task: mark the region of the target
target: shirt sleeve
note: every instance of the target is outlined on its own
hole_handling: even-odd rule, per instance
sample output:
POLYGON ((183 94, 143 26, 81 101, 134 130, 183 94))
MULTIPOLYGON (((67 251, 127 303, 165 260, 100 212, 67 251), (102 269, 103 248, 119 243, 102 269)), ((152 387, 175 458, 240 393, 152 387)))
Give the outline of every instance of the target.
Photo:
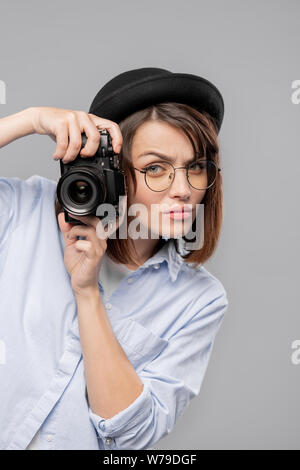
POLYGON ((26 221, 31 213, 33 212, 41 196, 42 190, 42 184, 43 178, 38 175, 34 175, 24 180, 17 177, 0 177, 0 249, 4 246, 8 239, 10 234, 22 223, 26 221))
POLYGON ((49 180, 38 175, 34 175, 24 180, 18 177, 0 177, 0 275, 4 268, 9 246, 13 232, 23 224, 30 224, 32 219, 36 216, 38 204, 43 192, 43 185, 46 192, 51 188, 44 184, 49 180))
POLYGON ((9 237, 9 233, 12 231, 13 223, 13 218, 15 206, 14 201, 14 187, 10 182, 10 178, 0 178, 0 251, 4 246, 9 237))
POLYGON ((148 449, 172 431, 176 421, 183 413, 192 398, 199 394, 212 350, 215 338, 228 305, 227 295, 225 291, 206 305, 197 308, 197 301, 190 312, 189 318, 180 329, 169 338, 167 347, 138 374, 144 386, 142 392, 131 405, 109 419, 105 419, 89 410, 89 414, 99 436, 103 441, 105 449, 148 449))

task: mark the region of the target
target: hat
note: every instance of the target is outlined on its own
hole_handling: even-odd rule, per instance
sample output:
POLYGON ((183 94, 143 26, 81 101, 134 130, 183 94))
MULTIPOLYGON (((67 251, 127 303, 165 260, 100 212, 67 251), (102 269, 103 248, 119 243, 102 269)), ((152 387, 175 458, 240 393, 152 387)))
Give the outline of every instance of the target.
POLYGON ((151 105, 166 102, 174 102, 186 104, 195 108, 201 112, 206 110, 214 119, 219 132, 222 123, 224 112, 224 104, 222 96, 219 90, 210 82, 204 78, 192 74, 174 73, 162 68, 140 68, 123 72, 112 79, 103 86, 92 101, 89 112, 98 116, 112 121, 118 123, 136 111, 146 108, 151 105))

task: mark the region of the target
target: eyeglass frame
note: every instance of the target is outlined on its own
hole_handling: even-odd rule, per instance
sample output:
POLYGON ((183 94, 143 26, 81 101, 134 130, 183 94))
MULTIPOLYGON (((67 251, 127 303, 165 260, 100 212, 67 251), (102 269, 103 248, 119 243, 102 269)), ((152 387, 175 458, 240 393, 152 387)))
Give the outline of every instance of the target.
MULTIPOLYGON (((189 165, 194 162, 192 162, 184 166, 178 167, 174 167, 174 165, 170 162, 165 162, 163 163, 167 163, 172 166, 172 167, 174 171, 174 176, 172 181, 168 187, 167 188, 160 191, 153 190, 147 183, 146 178, 147 169, 141 170, 135 167, 133 167, 133 168, 141 173, 145 173, 144 174, 145 183, 149 189, 155 192, 161 192, 165 191, 170 188, 170 187, 174 181, 175 177, 175 173, 177 169, 185 169, 186 171, 186 175, 188 183, 192 188, 201 191, 208 189, 214 184, 216 180, 218 175, 221 170, 214 161, 209 159, 205 159, 208 163, 208 161, 213 163, 218 171, 217 172, 216 177, 212 184, 207 187, 208 188, 202 189, 200 189, 193 187, 189 181, 188 176, 189 165)), ((199 157, 196 161, 201 160, 201 157, 199 160, 199 157)), ((153 166, 150 163, 149 167, 153 166)), ((154 163, 158 163, 160 162, 156 162, 154 163)))

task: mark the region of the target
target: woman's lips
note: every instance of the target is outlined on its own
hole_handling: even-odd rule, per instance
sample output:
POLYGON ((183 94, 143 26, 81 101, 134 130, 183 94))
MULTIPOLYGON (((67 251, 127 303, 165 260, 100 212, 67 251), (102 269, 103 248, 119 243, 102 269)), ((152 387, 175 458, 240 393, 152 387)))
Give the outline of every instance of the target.
POLYGON ((176 220, 183 220, 188 218, 191 217, 192 213, 193 212, 187 211, 184 211, 180 212, 171 212, 164 214, 170 217, 171 219, 176 220))

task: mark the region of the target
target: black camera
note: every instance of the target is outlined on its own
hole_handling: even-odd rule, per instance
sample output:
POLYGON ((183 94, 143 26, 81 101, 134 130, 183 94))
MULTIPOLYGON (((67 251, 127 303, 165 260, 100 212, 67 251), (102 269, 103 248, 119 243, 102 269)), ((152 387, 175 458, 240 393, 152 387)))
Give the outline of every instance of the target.
MULTIPOLYGON (((114 153, 112 145, 111 137, 106 130, 99 130, 100 134, 100 143, 97 152, 91 157, 82 158, 79 153, 77 157, 70 163, 64 163, 60 160, 61 177, 57 185, 56 192, 57 198, 63 208, 66 222, 76 225, 84 225, 81 221, 72 218, 68 214, 83 216, 88 215, 97 216, 102 219, 105 216, 98 216, 97 213, 98 208, 102 203, 114 205, 117 217, 120 215, 118 211, 119 196, 124 196, 126 192, 125 172, 120 167, 119 155, 114 153)), ((81 133, 82 141, 81 150, 87 142, 86 133, 81 133)))

